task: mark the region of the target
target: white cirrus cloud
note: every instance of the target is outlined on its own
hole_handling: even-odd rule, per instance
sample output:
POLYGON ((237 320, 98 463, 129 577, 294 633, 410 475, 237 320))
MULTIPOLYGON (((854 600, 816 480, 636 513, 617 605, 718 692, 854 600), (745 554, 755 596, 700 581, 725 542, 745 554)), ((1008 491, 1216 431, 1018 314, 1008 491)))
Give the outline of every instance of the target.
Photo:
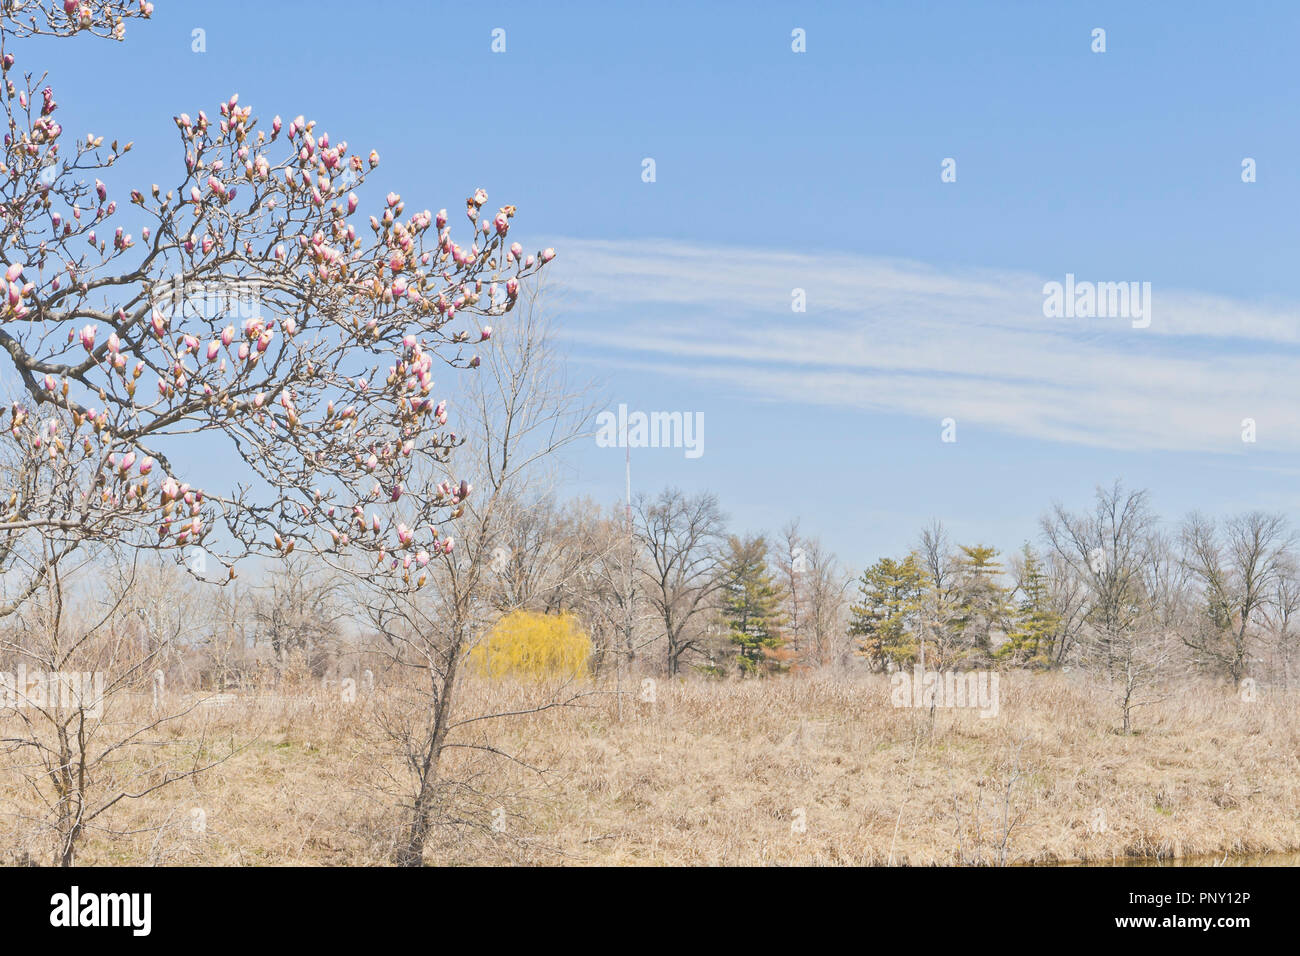
MULTIPOLYGON (((820 255, 665 241, 561 239, 554 277, 563 289, 565 332, 608 364, 730 384, 741 394, 814 405, 843 406, 937 419, 950 415, 1026 437, 1123 449, 1241 451, 1241 419, 1255 418, 1262 443, 1275 450, 1300 451, 1300 416, 1294 414, 1300 331, 1296 308, 1154 286, 1151 327, 1136 329, 1125 319, 1068 319, 1043 317, 1043 284, 1065 278, 993 269, 941 270, 916 262, 840 253, 820 255), (792 312, 792 291, 798 287, 807 295, 807 312, 792 312)), ((1079 281, 1142 281, 1140 276, 1078 276, 1079 281)))

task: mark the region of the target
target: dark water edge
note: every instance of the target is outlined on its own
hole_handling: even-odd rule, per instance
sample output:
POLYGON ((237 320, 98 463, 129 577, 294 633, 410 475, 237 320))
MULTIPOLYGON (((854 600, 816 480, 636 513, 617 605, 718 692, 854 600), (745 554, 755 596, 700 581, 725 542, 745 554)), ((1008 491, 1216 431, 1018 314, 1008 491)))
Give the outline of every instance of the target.
POLYGON ((1157 858, 1135 858, 1131 857, 1082 861, 1042 862, 1023 864, 1027 866, 1058 867, 1215 867, 1300 866, 1300 851, 1210 856, 1209 855, 1157 858))

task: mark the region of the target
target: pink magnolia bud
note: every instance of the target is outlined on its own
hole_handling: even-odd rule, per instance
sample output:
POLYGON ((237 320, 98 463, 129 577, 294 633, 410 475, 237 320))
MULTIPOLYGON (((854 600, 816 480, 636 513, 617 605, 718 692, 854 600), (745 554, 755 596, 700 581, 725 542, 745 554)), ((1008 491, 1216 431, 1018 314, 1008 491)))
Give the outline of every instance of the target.
POLYGON ((212 341, 207 348, 207 361, 210 363, 216 361, 217 357, 218 357, 221 345, 219 341, 212 341))
POLYGON ((277 114, 272 121, 272 127, 273 135, 278 135, 282 127, 282 118, 277 114))
POLYGON ((80 331, 80 341, 87 352, 92 351, 94 346, 97 330, 94 325, 87 325, 80 331))
POLYGON ((492 332, 492 326, 485 326, 481 331, 481 337, 480 341, 485 341, 491 338, 492 332))
POLYGON ((221 342, 222 346, 228 347, 233 340, 235 332, 233 325, 228 325, 223 331, 221 335, 221 342))
POLYGON ((166 329, 167 321, 163 315, 156 309, 152 311, 151 322, 151 326, 155 336, 161 339, 166 329))
POLYGON ((542 263, 549 263, 555 256, 555 252, 553 248, 547 248, 542 252, 541 257, 542 263))
POLYGON ((358 198, 354 192, 350 192, 347 198, 347 213, 350 215, 355 212, 358 204, 358 198))
POLYGON ((372 169, 380 163, 380 157, 377 151, 372 150, 369 155, 369 164, 372 169))

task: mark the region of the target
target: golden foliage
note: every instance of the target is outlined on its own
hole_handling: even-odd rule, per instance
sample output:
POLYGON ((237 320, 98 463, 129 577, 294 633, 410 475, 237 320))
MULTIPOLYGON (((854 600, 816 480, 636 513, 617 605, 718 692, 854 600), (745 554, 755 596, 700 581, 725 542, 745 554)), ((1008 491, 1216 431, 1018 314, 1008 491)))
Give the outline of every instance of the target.
POLYGON ((591 640, 571 614, 547 614, 518 610, 502 617, 483 641, 472 649, 469 660, 470 666, 476 673, 493 677, 511 676, 535 679, 580 677, 586 675, 592 651, 591 640))

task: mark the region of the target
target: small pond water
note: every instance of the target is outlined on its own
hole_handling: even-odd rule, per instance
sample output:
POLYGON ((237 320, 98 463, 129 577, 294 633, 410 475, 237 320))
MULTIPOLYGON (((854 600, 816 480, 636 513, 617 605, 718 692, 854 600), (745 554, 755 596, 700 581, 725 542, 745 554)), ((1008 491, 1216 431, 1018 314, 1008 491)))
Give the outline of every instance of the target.
POLYGON ((1130 867, 1207 867, 1300 866, 1300 851, 1221 856, 1198 856, 1157 859, 1122 858, 1111 860, 1100 860, 1033 865, 1098 867, 1107 866, 1130 867))

